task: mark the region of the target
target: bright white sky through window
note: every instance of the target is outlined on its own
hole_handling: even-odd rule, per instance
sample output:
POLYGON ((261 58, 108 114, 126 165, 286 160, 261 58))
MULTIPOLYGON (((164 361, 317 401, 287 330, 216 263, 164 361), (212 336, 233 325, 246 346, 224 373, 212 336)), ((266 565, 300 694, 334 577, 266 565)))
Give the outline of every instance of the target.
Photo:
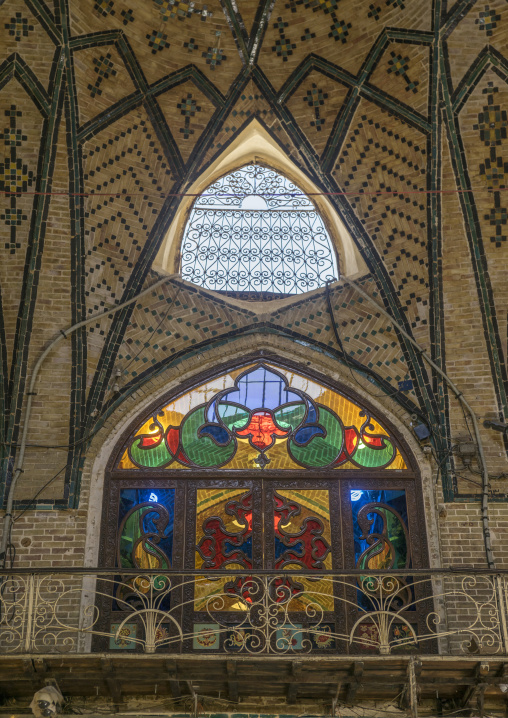
POLYGON ((338 278, 336 255, 329 235, 311 200, 286 178, 273 170, 257 165, 250 165, 230 173, 210 186, 194 203, 182 242, 182 260, 181 269, 183 278, 205 288, 233 293, 266 294, 270 296, 299 294, 319 287, 338 278))

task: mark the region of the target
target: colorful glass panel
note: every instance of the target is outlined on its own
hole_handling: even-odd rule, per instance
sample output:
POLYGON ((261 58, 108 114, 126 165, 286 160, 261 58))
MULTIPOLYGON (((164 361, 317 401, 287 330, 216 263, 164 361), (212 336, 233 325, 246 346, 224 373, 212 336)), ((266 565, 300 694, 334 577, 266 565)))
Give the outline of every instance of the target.
POLYGON ((124 452, 118 465, 122 469, 157 468, 184 469, 188 468, 277 469, 406 469, 406 464, 394 440, 380 423, 373 418, 367 410, 338 393, 292 371, 266 363, 258 363, 231 371, 179 397, 154 414, 140 427, 124 452))
MULTIPOLYGON (((118 517, 118 535, 116 549, 116 562, 119 569, 155 569, 168 570, 172 568, 175 497, 175 489, 148 488, 120 489, 118 517)), ((112 609, 122 611, 141 608, 143 604, 142 595, 150 591, 150 583, 142 577, 121 576, 115 591, 115 601, 112 609)), ((160 594, 159 607, 164 610, 170 610, 170 596, 167 579, 162 576, 155 576, 153 589, 160 594)))
MULTIPOLYGON (((329 491, 324 489, 301 490, 273 491, 274 519, 274 544, 275 568, 291 571, 300 570, 307 572, 319 571, 332 568, 331 533, 330 524, 329 491)), ((333 610, 333 596, 330 582, 312 578, 303 578, 299 580, 287 577, 276 581, 276 596, 279 601, 287 603, 289 611, 303 611, 312 603, 324 610, 333 610)))
POLYGON ((403 569, 409 567, 410 554, 409 543, 409 536, 407 528, 407 512, 405 494, 405 490, 351 490, 351 502, 353 517, 355 548, 355 567, 368 570, 403 569))
MULTIPOLYGON (((221 569, 252 569, 252 493, 246 489, 198 489, 197 494, 196 527, 196 545, 195 568, 210 571, 221 569)), ((198 578, 195 584, 195 610, 218 611, 245 610, 248 597, 248 590, 242 577, 229 580, 225 578, 213 579, 208 572, 207 577, 198 578)))
POLYGON ((124 568, 170 569, 172 565, 174 510, 175 489, 122 489, 120 493, 119 512, 119 532, 117 556, 117 566, 124 568))
MULTIPOLYGON (((411 556, 405 490, 368 490, 352 489, 350 493, 353 521, 355 561, 355 568, 369 571, 411 568, 411 556)), ((406 578, 386 576, 379 580, 368 576, 362 576, 359 580, 359 606, 366 610, 371 610, 388 595, 393 596, 389 604, 393 608, 399 608, 410 603, 412 598, 412 591, 408 584, 410 580, 406 578)))

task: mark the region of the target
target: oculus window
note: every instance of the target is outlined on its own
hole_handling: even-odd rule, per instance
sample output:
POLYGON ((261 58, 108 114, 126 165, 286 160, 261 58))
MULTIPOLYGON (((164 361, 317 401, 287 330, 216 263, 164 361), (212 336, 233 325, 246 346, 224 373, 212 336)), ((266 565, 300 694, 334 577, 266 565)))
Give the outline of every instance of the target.
POLYGON ((201 287, 251 299, 272 299, 299 294, 324 286, 328 282, 338 279, 339 274, 336 254, 328 231, 310 198, 284 176, 271 169, 258 165, 249 165, 228 174, 212 184, 194 203, 183 236, 181 254, 181 270, 183 278, 201 287))

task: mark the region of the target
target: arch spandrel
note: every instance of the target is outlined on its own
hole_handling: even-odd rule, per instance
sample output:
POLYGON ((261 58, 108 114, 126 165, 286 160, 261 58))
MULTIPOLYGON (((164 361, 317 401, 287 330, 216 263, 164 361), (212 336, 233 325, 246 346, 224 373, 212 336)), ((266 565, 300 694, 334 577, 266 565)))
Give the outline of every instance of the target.
POLYGON ((214 377, 156 408, 131 434, 114 465, 116 469, 134 471, 161 470, 218 469, 264 471, 282 470, 305 471, 318 469, 339 470, 408 470, 408 463, 398 441, 382 420, 375 419, 371 411, 346 395, 294 370, 269 361, 248 363, 214 377))
POLYGON ((206 167, 186 189, 174 218, 161 246, 153 265, 155 270, 172 274, 179 272, 181 244, 187 222, 196 196, 202 194, 211 185, 225 175, 246 165, 258 163, 274 169, 300 188, 307 194, 312 195, 313 202, 328 231, 338 256, 341 274, 350 277, 360 276, 369 271, 349 231, 327 196, 320 194, 319 188, 288 156, 260 122, 254 118, 223 151, 217 158, 206 167))

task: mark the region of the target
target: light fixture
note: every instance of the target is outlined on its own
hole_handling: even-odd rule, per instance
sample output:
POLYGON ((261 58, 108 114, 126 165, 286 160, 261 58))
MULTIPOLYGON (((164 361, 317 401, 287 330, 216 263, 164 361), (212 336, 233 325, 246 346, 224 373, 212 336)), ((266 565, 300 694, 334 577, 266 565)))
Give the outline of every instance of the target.
POLYGON ((504 433, 508 433, 508 424, 500 422, 489 420, 485 420, 482 425, 486 428, 490 428, 496 431, 504 433))

